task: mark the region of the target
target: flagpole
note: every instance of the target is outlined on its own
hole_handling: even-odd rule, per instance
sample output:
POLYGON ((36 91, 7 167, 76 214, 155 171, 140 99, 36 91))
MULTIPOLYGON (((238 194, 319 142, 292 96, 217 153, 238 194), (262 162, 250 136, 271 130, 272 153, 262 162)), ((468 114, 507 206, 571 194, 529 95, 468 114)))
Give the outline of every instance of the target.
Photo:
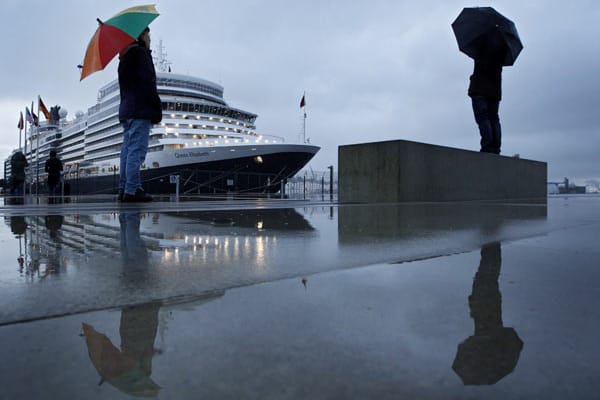
POLYGON ((37 123, 37 127, 36 132, 37 130, 36 139, 36 197, 38 196, 39 188, 39 146, 40 126, 39 128, 40 122, 40 97, 38 94, 37 111, 38 120, 37 123))
POLYGON ((30 164, 29 168, 30 174, 30 195, 32 194, 33 178, 33 169, 32 171, 33 165, 33 140, 32 140, 34 132, 35 118, 33 117, 34 111, 34 102, 32 101, 31 105, 32 121, 33 121, 30 125, 30 164))
MULTIPOLYGON (((304 103, 303 116, 303 144, 307 143, 306 142, 306 120, 307 116, 306 111, 306 106, 304 103)), ((303 99, 305 102, 305 91, 303 94, 303 99)))
POLYGON ((27 152, 27 126, 28 122, 26 117, 24 120, 24 151, 23 151, 26 158, 27 152))
MULTIPOLYGON (((27 160, 27 125, 28 121, 27 116, 27 106, 26 108, 26 117, 24 123, 24 150, 23 155, 24 153, 25 160, 27 160)), ((27 192, 27 178, 25 175, 25 180, 23 184, 23 194, 25 195, 27 192)), ((25 168, 25 173, 26 175, 27 168, 25 168)))
POLYGON ((23 119, 23 115, 21 111, 20 115, 19 126, 19 151, 21 151, 22 141, 21 142, 23 126, 24 122, 23 119))

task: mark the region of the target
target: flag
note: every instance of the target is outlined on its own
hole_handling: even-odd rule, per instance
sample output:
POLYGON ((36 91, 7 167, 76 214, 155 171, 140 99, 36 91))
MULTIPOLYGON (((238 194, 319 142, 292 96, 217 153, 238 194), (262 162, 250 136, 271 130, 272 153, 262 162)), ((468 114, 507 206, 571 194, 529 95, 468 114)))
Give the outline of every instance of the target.
POLYGON ((25 127, 24 126, 23 114, 21 110, 20 115, 20 116, 17 127, 19 127, 17 128, 21 130, 25 127))
POLYGON ((29 124, 34 124, 34 121, 32 116, 28 108, 29 107, 26 107, 26 111, 25 115, 27 122, 31 123, 29 124))
POLYGON ((305 95, 303 95, 303 96, 300 103, 300 108, 303 108, 305 105, 305 95))
POLYGON ((34 113, 29 111, 28 107, 26 107, 26 119, 31 125, 36 126, 38 125, 38 118, 36 114, 34 113))
POLYGON ((42 100, 40 96, 38 96, 39 102, 39 109, 44 115, 47 121, 52 119, 50 114, 47 108, 42 100))

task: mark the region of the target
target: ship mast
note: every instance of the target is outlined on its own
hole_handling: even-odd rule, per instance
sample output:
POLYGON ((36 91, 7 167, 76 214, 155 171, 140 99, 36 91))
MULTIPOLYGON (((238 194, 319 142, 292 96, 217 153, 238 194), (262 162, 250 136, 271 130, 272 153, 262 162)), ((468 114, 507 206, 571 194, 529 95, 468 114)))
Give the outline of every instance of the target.
POLYGON ((164 47, 161 39, 160 38, 157 51, 157 55, 154 60, 156 68, 160 72, 172 72, 170 67, 172 63, 167 60, 167 54, 164 47))

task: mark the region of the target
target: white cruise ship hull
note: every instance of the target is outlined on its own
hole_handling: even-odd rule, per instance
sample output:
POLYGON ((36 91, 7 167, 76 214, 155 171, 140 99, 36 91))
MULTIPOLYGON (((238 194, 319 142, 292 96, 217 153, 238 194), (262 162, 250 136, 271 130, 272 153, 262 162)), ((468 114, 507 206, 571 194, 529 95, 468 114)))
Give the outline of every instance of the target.
MULTIPOLYGON (((143 186, 146 191, 153 194, 175 194, 176 187, 171 178, 179 175, 180 194, 222 194, 231 192, 245 194, 275 193, 281 189, 281 185, 305 166, 320 148, 316 146, 295 144, 273 144, 269 145, 246 145, 207 147, 193 147, 176 150, 165 150, 148 153, 141 174, 143 186)), ((65 180, 69 194, 101 194, 116 193, 119 186, 119 174, 113 166, 118 165, 119 159, 104 162, 94 174, 87 174, 83 168, 70 172, 65 180)))

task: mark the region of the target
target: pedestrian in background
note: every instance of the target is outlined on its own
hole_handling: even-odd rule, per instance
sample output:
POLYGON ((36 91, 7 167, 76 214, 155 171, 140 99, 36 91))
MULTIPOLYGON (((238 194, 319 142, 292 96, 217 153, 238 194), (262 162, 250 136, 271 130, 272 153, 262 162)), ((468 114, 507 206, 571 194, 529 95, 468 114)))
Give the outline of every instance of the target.
POLYGON ((49 154, 49 158, 45 161, 45 172, 48 174, 47 179, 48 192, 49 200, 48 198, 49 203, 53 203, 61 193, 61 179, 63 168, 62 161, 58 158, 55 150, 51 150, 49 154))
POLYGON ((20 198, 14 200, 22 204, 23 200, 25 185, 25 169, 28 164, 27 159, 21 150, 15 152, 11 158, 11 196, 15 196, 20 198))

